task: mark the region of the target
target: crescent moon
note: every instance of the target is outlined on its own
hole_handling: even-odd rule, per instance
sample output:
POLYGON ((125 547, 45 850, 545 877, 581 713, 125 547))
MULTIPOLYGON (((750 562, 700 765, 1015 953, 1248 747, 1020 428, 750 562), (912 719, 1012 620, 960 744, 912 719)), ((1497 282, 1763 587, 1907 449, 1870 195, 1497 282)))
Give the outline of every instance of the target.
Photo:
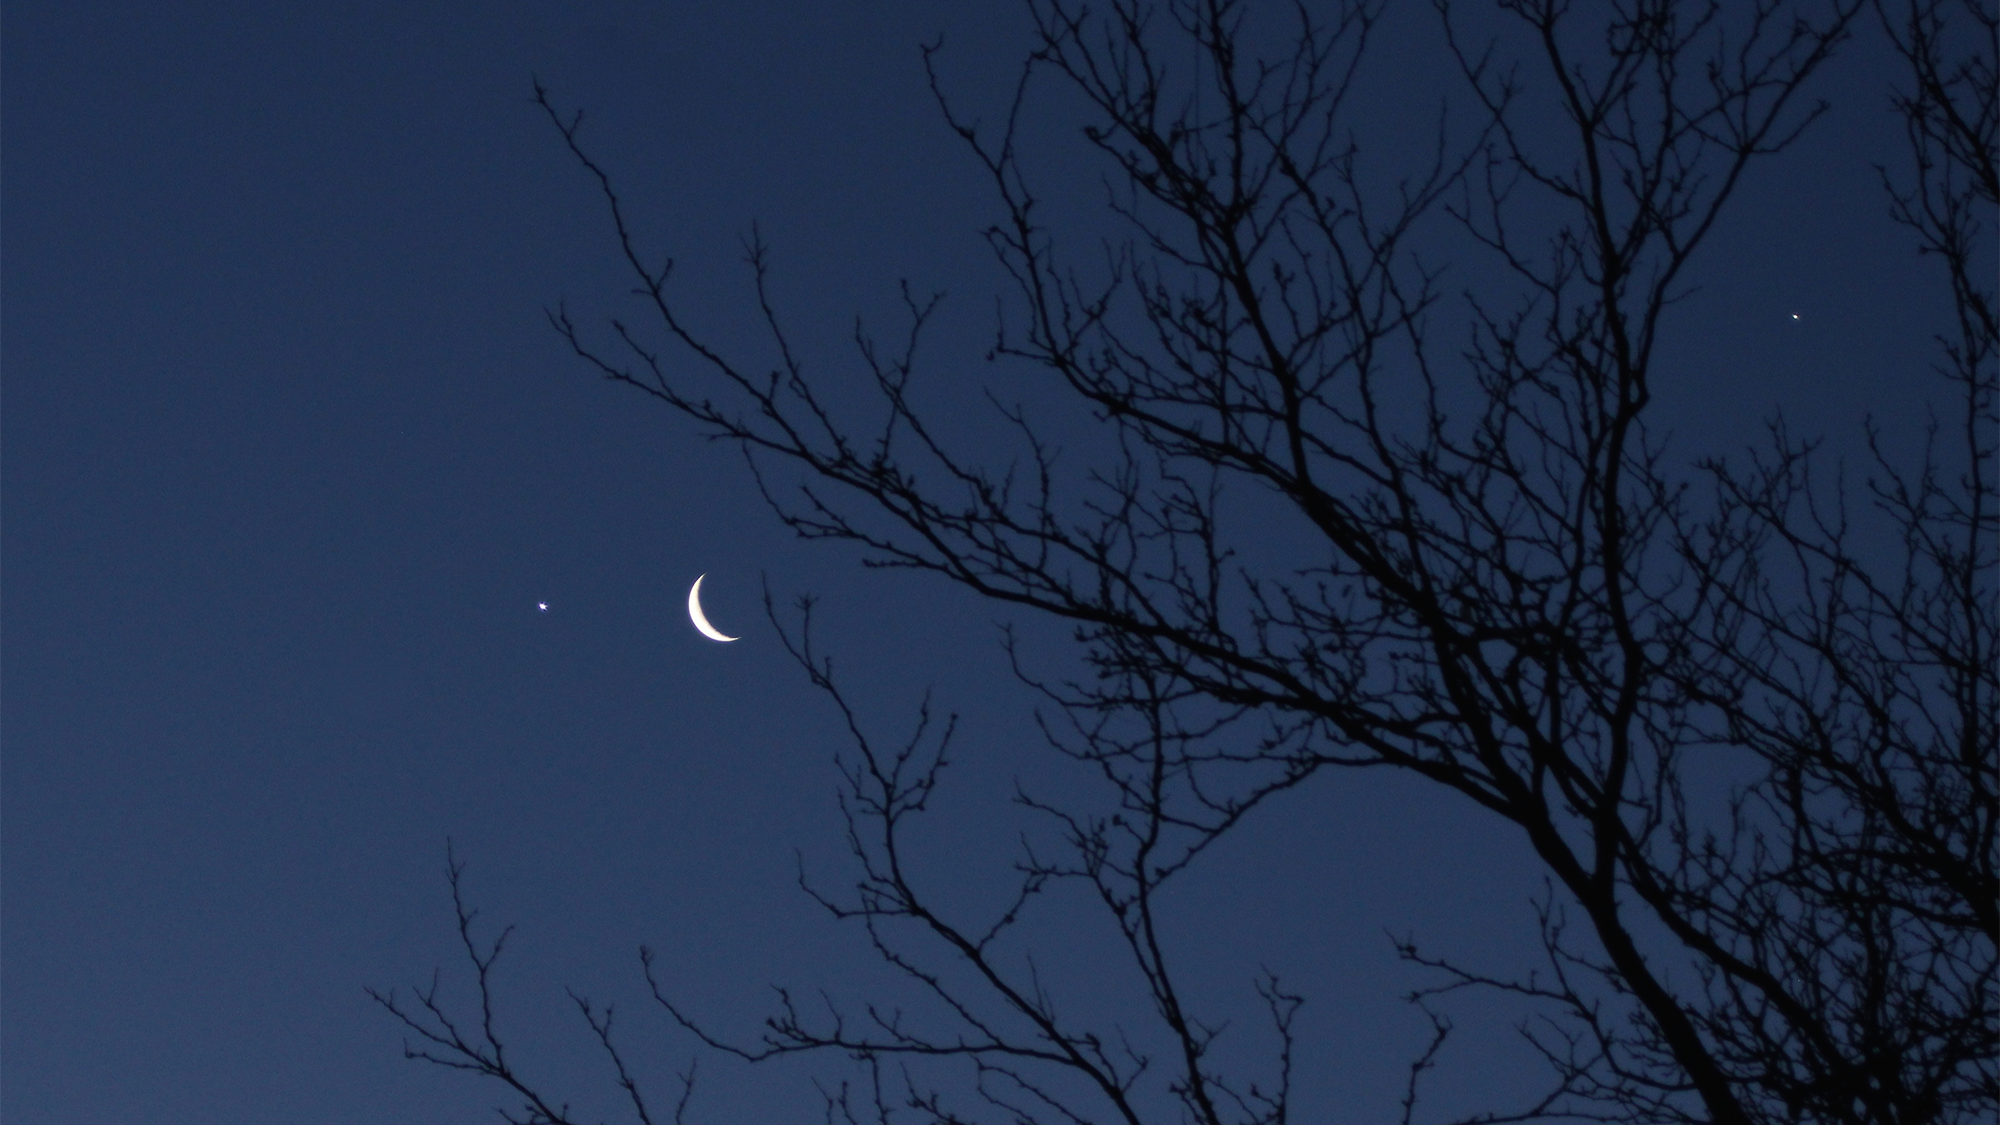
POLYGON ((694 626, 705 636, 715 641, 724 642, 734 641, 740 638, 725 635, 711 625, 704 613, 699 600, 699 593, 704 574, 696 579, 689 593, 687 603, 688 612, 694 626))

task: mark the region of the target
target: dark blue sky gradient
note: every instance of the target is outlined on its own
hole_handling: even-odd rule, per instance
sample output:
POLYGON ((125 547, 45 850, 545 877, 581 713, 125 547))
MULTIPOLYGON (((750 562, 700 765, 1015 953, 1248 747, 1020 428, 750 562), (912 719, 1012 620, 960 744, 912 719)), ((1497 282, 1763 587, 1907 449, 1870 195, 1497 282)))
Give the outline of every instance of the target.
MULTIPOLYGON (((13 1124, 488 1122, 501 1091, 401 1059, 399 1030, 361 991, 461 972, 442 878, 444 839, 457 840, 483 918, 520 925, 502 972, 503 1023, 526 1070, 584 1105, 612 1110, 610 1078, 561 987, 619 1002, 652 1078, 685 1064, 693 1044, 643 1005, 634 948, 648 942, 691 1009, 746 1037, 767 1008, 769 981, 864 996, 882 970, 793 887, 794 856, 839 885, 833 715, 775 643, 758 590, 822 595, 821 638, 873 720, 899 733, 927 684, 967 728, 924 861, 941 897, 976 910, 994 899, 1014 835, 1009 779, 1066 793, 1085 783, 1042 748, 997 644, 1002 611, 920 576, 862 571, 852 551, 792 542, 761 504, 740 459, 633 392, 593 380, 543 321, 542 308, 565 299, 582 321, 633 314, 600 202, 529 98, 531 75, 588 115, 587 140, 625 187, 651 249, 675 254, 688 315, 728 349, 761 354, 737 242, 754 219, 777 252, 779 295, 813 370, 851 387, 850 319, 859 311, 893 334, 897 278, 953 293, 928 353, 938 401, 967 441, 991 440, 972 388, 1023 376, 983 362, 999 278, 976 231, 994 215, 981 175, 925 94, 917 45, 943 33, 950 86, 994 117, 1026 38, 1015 3, 117 3, 23 0, 6 9, 3 527, 4 877, 0 1115, 13 1124), (695 636, 681 608, 689 582, 706 571, 710 616, 744 641, 720 647, 695 636)), ((1244 1050, 1265 1046, 1248 982, 1262 962, 1305 993, 1304 1117, 1385 1121, 1426 1025, 1396 997, 1416 981, 1392 959, 1385 928, 1503 971, 1528 965, 1533 869, 1517 841, 1475 811, 1394 776, 1323 776, 1250 824, 1175 891, 1176 934, 1197 995, 1242 1022, 1244 1050)), ((1835 109, 1794 153, 1758 169, 1703 260, 1666 346, 1661 415, 1689 457, 1753 441, 1761 414, 1782 403, 1800 429, 1850 436, 1871 409, 1902 435, 1919 412, 1939 285, 1888 222, 1870 163, 1904 160, 1871 35, 1821 82, 1835 109)), ((1403 4, 1369 73, 1371 146, 1387 165, 1419 159, 1443 81, 1428 5, 1403 4)), ((1059 901, 1036 933, 1049 983, 1079 1012, 1115 1008, 1122 994, 1094 914, 1059 901)), ((817 1120, 809 1065, 754 1070, 708 1059, 697 1121, 817 1120)), ((1434 1107, 1441 1114, 1519 1082, 1522 1056, 1504 1011, 1472 1006, 1434 1107)), ((1037 167, 1085 205, 1096 188, 1057 98, 1037 167)), ((1029 621, 1029 647, 1062 666, 1064 631, 1029 621)))

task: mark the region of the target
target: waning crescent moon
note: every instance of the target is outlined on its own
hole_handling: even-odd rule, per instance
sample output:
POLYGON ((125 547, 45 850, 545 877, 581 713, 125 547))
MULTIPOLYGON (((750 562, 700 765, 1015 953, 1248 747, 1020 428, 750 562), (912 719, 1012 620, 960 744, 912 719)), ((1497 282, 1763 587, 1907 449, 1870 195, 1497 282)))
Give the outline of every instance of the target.
POLYGON ((689 615, 696 628, 705 636, 715 641, 724 642, 734 641, 740 638, 725 635, 711 625, 704 613, 699 600, 699 593, 704 574, 696 579, 688 596, 687 606, 689 615))

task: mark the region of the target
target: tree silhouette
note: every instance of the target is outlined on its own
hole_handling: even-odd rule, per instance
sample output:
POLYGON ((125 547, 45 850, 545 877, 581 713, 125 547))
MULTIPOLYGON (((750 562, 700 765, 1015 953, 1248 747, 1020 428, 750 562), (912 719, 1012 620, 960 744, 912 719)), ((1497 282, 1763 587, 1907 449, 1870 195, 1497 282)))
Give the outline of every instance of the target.
MULTIPOLYGON (((1116 813, 1023 793, 1020 802, 1060 827, 1062 852, 1024 855, 1013 905, 978 923, 948 916, 912 877, 905 851, 947 760, 952 724, 923 718, 908 741, 884 746, 848 706, 802 615, 774 622, 809 677, 839 705, 853 745, 842 760, 853 886, 814 895, 938 1004, 922 1020, 887 1006, 813 1016, 786 996, 754 1042, 717 1032, 677 1005, 652 953, 643 955, 654 997, 711 1048, 751 1059, 827 1051, 854 1059, 866 1081, 828 1092, 829 1120, 1155 1121, 1161 1091, 1205 1125, 1287 1121, 1299 995, 1260 979, 1277 1047, 1260 1075, 1215 1063, 1216 1029, 1191 1007, 1156 909, 1160 889, 1273 796, 1329 769, 1394 768, 1464 796, 1524 834, 1549 881, 1539 912, 1545 967, 1502 978, 1399 944, 1437 983, 1418 993, 1436 1033, 1408 1073, 1406 1123, 1451 1026, 1434 1004, 1463 988, 1503 991, 1536 1012, 1523 1029, 1551 1067, 1545 1094, 1473 1121, 1961 1122, 1995 1112, 1995 751, 2000 751, 1995 472, 1995 17, 1991 3, 1570 3, 1512 0, 1497 31, 1436 0, 1477 126, 1469 138, 1441 128, 1427 164, 1389 190, 1371 186, 1350 129, 1355 75, 1382 9, 1367 1, 1287 8, 1276 36, 1242 0, 1033 1, 1035 45, 1004 123, 990 130, 961 115, 931 78, 946 120, 989 174, 1003 217, 986 234, 1015 287, 993 353, 1040 372, 1103 425, 1087 466, 1067 471, 1029 409, 998 403, 1020 455, 1001 467, 962 457, 915 403, 919 343, 937 302, 904 290, 910 325, 897 348, 858 338, 886 422, 851 425, 801 367, 770 296, 767 248, 749 243, 754 290, 782 362, 769 371, 738 362, 692 328, 635 240, 611 178, 543 89, 536 96, 603 193, 652 326, 615 322, 605 344, 560 310, 551 318, 582 360, 744 447, 776 514, 802 537, 859 544, 872 564, 933 572, 997 602, 1069 622, 1090 676, 1045 682, 1051 745, 1097 770, 1116 813), (1946 269, 1956 316, 1935 366, 1953 393, 1919 462, 1898 462, 1871 430, 1874 474, 1856 497, 1777 421, 1748 463, 1681 464, 1649 424, 1660 342, 1687 273, 1744 179, 1825 111, 1808 87, 1850 34, 1881 31, 1909 66, 1895 102, 1908 123, 1913 165, 1883 172, 1894 215, 1946 269), (1049 886, 1087 884, 1122 937, 1166 1053, 1072 1019, 998 944, 1049 886), (1083 96, 1126 237, 1096 259, 1067 257, 1022 163, 1024 97, 1047 78, 1083 96), (1423 252, 1445 230, 1508 279, 1453 304, 1423 252), (1278 499, 1307 551, 1281 560, 1234 507, 1247 492, 1278 499), (1692 771, 1721 759, 1755 767, 1719 815, 1691 796, 1692 771), (943 1094, 933 1065, 968 1068, 976 1112, 943 1094)), ((523 1122, 568 1120, 520 1079, 492 1034, 463 1034, 432 991, 377 997, 425 1040, 417 1056, 497 1077, 528 1099, 523 1122)), ((459 927, 484 989, 499 943, 481 952, 462 904, 459 927)), ((614 1062, 609 1016, 578 1001, 614 1062)))

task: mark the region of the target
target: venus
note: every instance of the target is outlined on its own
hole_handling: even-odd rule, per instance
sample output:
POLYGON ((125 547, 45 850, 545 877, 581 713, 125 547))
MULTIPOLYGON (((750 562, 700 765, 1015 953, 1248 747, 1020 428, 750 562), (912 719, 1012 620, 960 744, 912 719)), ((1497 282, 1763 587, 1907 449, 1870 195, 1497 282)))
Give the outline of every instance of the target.
POLYGON ((689 615, 694 625, 705 636, 718 642, 730 642, 740 638, 725 635, 711 625, 704 613, 699 600, 699 592, 705 574, 696 579, 688 596, 687 606, 689 615))

